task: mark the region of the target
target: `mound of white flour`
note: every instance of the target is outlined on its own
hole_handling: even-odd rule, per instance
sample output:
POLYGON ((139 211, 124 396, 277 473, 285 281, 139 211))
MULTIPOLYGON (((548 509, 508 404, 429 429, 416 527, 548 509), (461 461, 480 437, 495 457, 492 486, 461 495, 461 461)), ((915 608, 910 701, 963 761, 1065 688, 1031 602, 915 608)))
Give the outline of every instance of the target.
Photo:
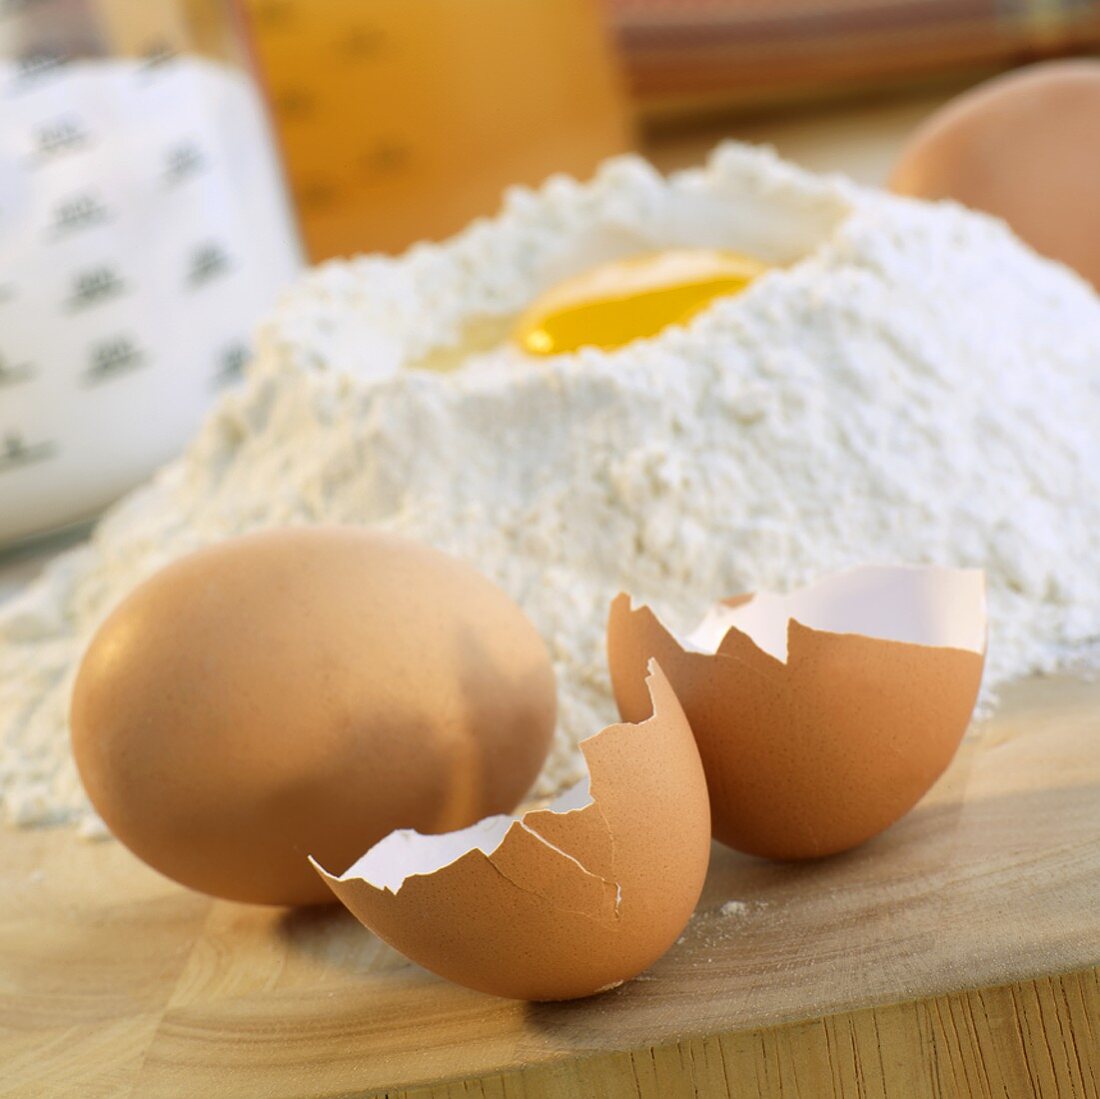
POLYGON ((244 388, 223 400, 186 454, 104 519, 89 545, 59 560, 22 598, 0 611, 0 790, 12 822, 91 818, 69 758, 65 724, 70 684, 84 644, 100 619, 134 584, 173 557, 229 535, 272 524, 332 521, 373 524, 461 555, 503 585, 527 611, 550 645, 560 681, 561 727, 540 787, 545 792, 571 781, 579 767, 575 743, 614 717, 602 645, 608 601, 623 588, 681 626, 691 625, 714 597, 763 586, 784 587, 856 562, 934 562, 985 567, 990 582, 990 684, 1054 665, 1100 628, 1100 298, 1068 271, 1038 258, 997 223, 948 205, 921 205, 801 173, 765 153, 734 146, 721 151, 706 169, 663 180, 638 160, 613 161, 590 186, 555 179, 539 193, 515 192, 499 218, 395 260, 374 257, 326 266, 307 276, 266 327, 244 388), (459 343, 472 322, 511 315, 560 276, 612 255, 675 244, 730 246, 784 265, 691 324, 613 353, 586 352, 537 362, 505 349, 473 355, 468 365, 448 374, 406 367, 440 346, 459 343))

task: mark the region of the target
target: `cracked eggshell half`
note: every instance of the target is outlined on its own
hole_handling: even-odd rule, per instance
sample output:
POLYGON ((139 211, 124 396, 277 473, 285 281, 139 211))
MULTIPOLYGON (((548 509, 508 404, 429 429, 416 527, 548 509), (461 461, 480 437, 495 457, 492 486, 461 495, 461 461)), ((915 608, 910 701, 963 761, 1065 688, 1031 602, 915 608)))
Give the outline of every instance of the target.
POLYGON ((659 662, 684 708, 697 741, 707 777, 715 838, 740 851, 780 859, 812 858, 847 850, 874 836, 905 814, 947 768, 969 723, 980 687, 986 642, 985 589, 982 571, 927 567, 864 567, 836 574, 786 596, 766 593, 736 597, 715 605, 689 639, 679 641, 645 605, 634 609, 628 596, 620 593, 611 606, 608 635, 609 662, 616 700, 624 721, 642 721, 650 711, 643 678, 650 659, 659 662))
POLYGON ((458 832, 430 836, 407 830, 390 834, 338 877, 313 863, 335 894, 366 927, 421 966, 454 982, 495 995, 537 1001, 571 999, 605 991, 637 975, 658 959, 681 934, 700 895, 709 859, 710 819, 704 773, 686 717, 664 674, 653 664, 642 675, 647 714, 642 723, 612 725, 581 743, 590 776, 546 809, 530 811, 518 818, 497 816, 458 832))

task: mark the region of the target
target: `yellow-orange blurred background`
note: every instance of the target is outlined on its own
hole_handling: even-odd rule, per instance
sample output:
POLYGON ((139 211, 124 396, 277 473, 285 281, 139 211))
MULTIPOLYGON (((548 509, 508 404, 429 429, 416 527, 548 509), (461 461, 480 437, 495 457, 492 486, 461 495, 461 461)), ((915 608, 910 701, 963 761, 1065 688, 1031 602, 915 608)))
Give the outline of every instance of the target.
POLYGON ((308 252, 314 261, 359 250, 397 250, 418 239, 446 237, 477 215, 491 213, 509 183, 536 183, 555 170, 585 177, 602 158, 638 144, 660 162, 691 160, 710 142, 727 135, 766 140, 812 149, 823 105, 842 105, 855 146, 882 148, 877 132, 925 112, 948 94, 989 73, 1033 58, 1092 49, 1100 42, 1100 4, 1074 0, 528 0, 242 0, 271 104, 308 252))

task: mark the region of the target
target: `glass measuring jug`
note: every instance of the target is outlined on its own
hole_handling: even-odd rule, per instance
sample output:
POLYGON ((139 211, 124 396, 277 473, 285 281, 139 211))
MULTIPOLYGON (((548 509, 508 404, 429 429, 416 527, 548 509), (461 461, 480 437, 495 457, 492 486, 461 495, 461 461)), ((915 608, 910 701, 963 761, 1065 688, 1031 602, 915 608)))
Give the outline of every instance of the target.
POLYGON ((300 252, 261 98, 247 70, 239 12, 219 0, 0 0, 0 544, 93 514, 179 450, 218 390, 237 376, 248 353, 250 330, 299 268, 300 252))
POLYGON ((536 184, 555 171, 586 177, 602 158, 626 150, 631 140, 626 108, 597 0, 245 0, 310 255, 315 260, 359 251, 398 250, 416 240, 450 235, 476 216, 492 213, 508 184, 536 184))

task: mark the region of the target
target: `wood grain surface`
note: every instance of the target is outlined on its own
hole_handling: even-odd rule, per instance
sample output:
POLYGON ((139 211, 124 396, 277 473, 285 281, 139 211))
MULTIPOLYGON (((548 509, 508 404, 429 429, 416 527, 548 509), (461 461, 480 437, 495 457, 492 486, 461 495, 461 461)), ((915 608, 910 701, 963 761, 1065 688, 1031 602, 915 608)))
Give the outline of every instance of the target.
POLYGON ((610 994, 569 1004, 527 1006, 455 988, 411 965, 359 927, 343 909, 271 910, 211 900, 163 880, 114 843, 86 844, 65 831, 0 834, 0 1096, 267 1097, 391 1095, 405 1097, 684 1096, 1100 1096, 1100 685, 1056 679, 1023 684, 1010 691, 998 718, 975 728, 949 772, 916 811, 884 835, 851 854, 802 866, 769 864, 716 847, 704 897, 681 941, 647 974, 610 994))

